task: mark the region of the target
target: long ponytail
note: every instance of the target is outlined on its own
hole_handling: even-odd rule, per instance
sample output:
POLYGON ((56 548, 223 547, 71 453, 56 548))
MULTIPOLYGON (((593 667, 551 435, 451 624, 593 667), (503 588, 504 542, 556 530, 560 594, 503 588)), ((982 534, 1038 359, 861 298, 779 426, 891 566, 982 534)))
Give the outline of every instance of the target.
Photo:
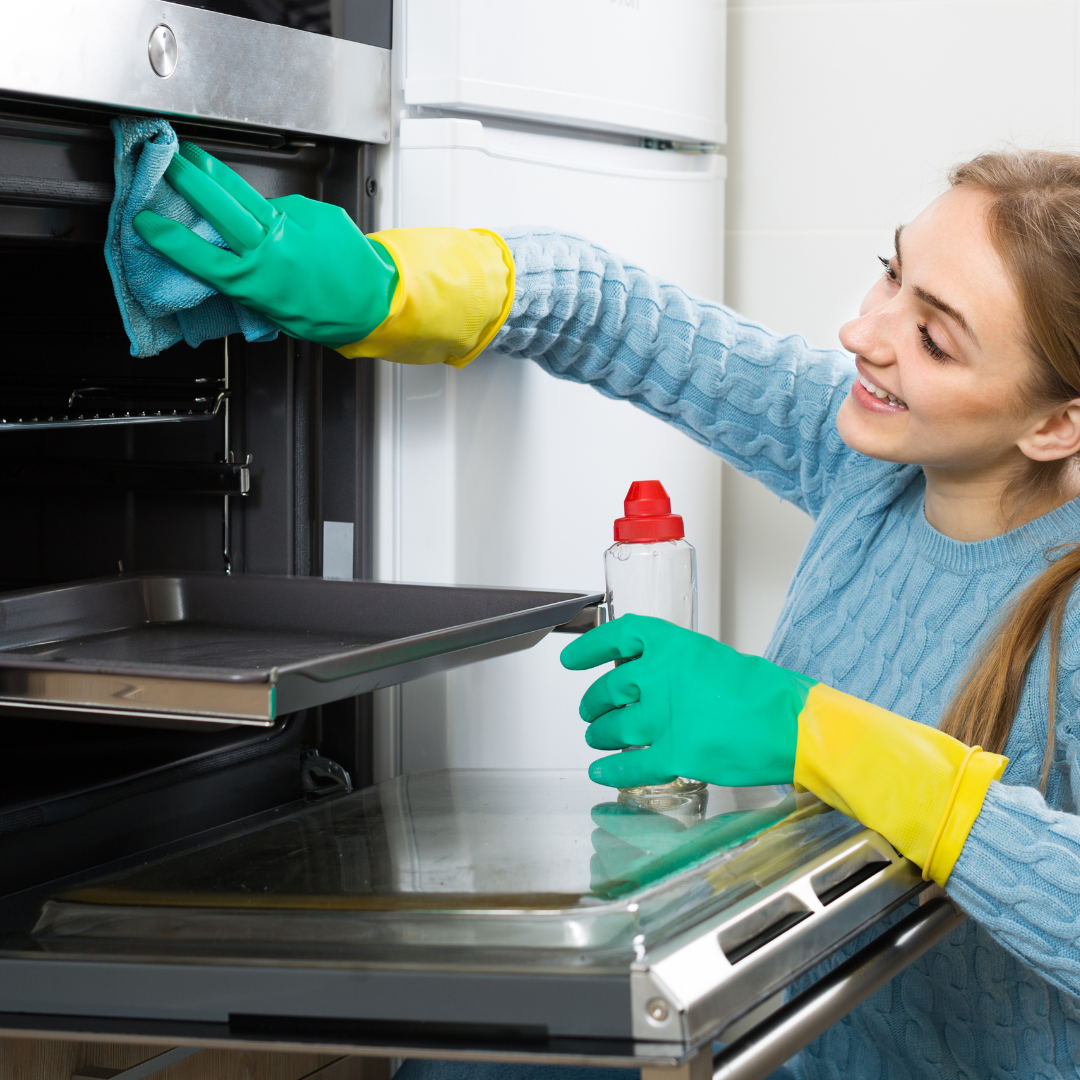
POLYGON ((942 730, 968 744, 999 753, 1003 752, 1017 711, 1030 662, 1049 624, 1050 628, 1050 647, 1047 742, 1039 787, 1045 789, 1052 758, 1060 632, 1071 588, 1080 577, 1080 544, 1069 547, 1025 589, 994 634, 977 656, 971 670, 953 699, 940 725, 942 730))
MULTIPOLYGON (((950 184, 979 189, 990 196, 988 222, 991 238, 1018 291, 1027 324, 1028 347, 1036 366, 1022 406, 1053 406, 1080 397, 1080 155, 1028 151, 983 154, 951 171, 950 184)), ((1045 790, 1053 755, 1057 678, 1060 634, 1071 590, 1080 578, 1080 542, 1047 552, 1050 563, 1021 593, 977 656, 941 720, 940 729, 966 742, 999 753, 1005 749, 1034 653, 1049 628, 1050 648, 1047 740, 1040 785, 1045 790)), ((1006 495, 1016 505, 1044 496, 1059 485, 1066 470, 1077 467, 1073 459, 1047 463, 1031 463, 1006 495)))

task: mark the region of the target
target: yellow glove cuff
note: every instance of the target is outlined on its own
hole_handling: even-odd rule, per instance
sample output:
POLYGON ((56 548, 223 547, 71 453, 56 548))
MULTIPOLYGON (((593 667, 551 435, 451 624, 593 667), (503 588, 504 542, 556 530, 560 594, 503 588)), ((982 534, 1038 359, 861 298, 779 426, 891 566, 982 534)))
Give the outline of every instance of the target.
POLYGON ((502 238, 490 231, 447 228, 394 229, 369 235, 387 250, 397 267, 399 278, 387 318, 363 340, 336 349, 347 358, 374 357, 406 364, 446 363, 457 368, 464 367, 489 344, 509 315, 514 295, 514 265, 512 255, 502 238))
POLYGON ((945 734, 818 683, 812 687, 798 719, 799 726, 794 775, 796 785, 810 791, 835 808, 883 835, 895 848, 923 869, 923 878, 944 886, 981 808, 991 781, 1000 777, 1009 759, 965 744, 945 734))

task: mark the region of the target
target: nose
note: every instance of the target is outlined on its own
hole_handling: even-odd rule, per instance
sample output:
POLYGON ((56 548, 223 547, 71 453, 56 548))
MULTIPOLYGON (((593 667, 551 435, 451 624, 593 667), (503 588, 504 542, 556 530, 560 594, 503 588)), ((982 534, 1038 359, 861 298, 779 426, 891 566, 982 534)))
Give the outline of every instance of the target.
POLYGON ((891 304, 887 303, 865 312, 842 327, 839 335, 842 346, 848 351, 879 367, 888 367, 896 362, 895 336, 897 330, 891 304))

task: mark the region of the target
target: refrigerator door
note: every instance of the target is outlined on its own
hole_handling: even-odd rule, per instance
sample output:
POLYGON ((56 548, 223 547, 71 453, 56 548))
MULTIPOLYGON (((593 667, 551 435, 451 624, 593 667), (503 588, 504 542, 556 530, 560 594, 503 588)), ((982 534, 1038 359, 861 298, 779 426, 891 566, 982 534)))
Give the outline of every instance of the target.
MULTIPOLYGON (((381 467, 382 521, 396 521, 396 536, 384 535, 395 561, 378 572, 404 580, 540 586, 550 583, 603 591, 603 556, 628 487, 636 479, 661 479, 698 552, 700 630, 716 636, 719 630, 720 461, 706 449, 627 403, 609 400, 588 387, 552 378, 532 363, 487 352, 460 372, 443 366, 397 367, 388 376, 396 381, 396 434, 381 467)), ((505 228, 525 221, 583 235, 701 296, 720 296, 724 158, 506 130, 463 119, 406 120, 400 124, 400 225, 505 228)), ((403 769, 454 767, 584 767, 594 755, 584 742, 577 701, 596 673, 563 671, 557 655, 566 638, 554 637, 516 657, 490 661, 403 688, 403 769)))
POLYGON ((725 143, 724 65, 726 6, 723 0, 549 0, 542 12, 530 5, 500 3, 496 0, 411 0, 407 3, 405 102, 415 105, 431 105, 693 142, 725 143))

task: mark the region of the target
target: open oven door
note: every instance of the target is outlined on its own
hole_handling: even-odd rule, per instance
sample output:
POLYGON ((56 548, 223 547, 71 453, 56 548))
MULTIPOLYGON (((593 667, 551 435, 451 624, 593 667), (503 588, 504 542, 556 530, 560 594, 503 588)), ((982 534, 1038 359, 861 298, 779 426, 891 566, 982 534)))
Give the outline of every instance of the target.
POLYGON ((918 871, 879 837, 813 799, 774 788, 709 790, 656 802, 602 788, 577 771, 451 770, 404 775, 360 791, 275 808, 231 827, 7 900, 9 927, 21 908, 24 930, 6 935, 0 957, 0 1027, 24 1031, 90 1030, 199 1045, 251 1043, 343 1049, 379 1055, 448 1055, 643 1066, 678 1065, 847 942, 882 920, 923 886, 918 871))

